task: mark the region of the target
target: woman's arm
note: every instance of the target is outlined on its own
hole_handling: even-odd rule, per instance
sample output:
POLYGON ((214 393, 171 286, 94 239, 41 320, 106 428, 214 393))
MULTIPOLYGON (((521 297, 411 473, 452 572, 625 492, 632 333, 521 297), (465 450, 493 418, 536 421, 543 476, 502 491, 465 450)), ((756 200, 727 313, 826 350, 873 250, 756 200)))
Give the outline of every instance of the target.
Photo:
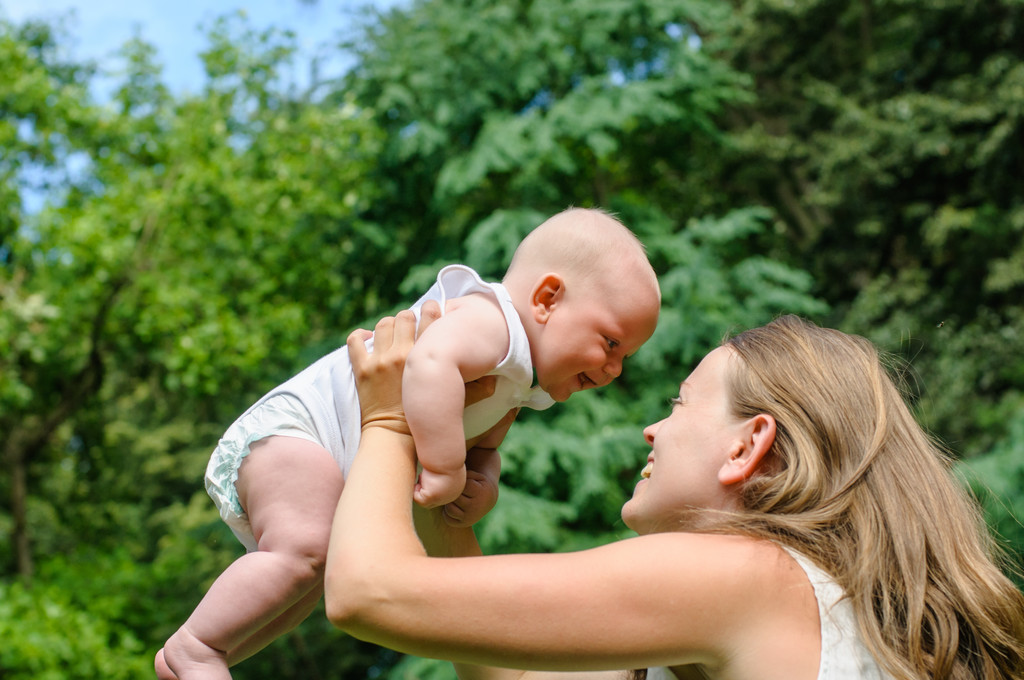
MULTIPOLYGON (((442 508, 426 509, 414 503, 412 508, 415 527, 427 554, 434 557, 459 557, 480 555, 480 548, 471 528, 455 528, 444 518, 442 508)), ((527 671, 459 663, 455 663, 454 667, 460 680, 626 680, 627 673, 616 671, 581 673, 568 673, 533 671, 527 671)))
MULTIPOLYGON (((482 666, 585 671, 703 663, 715 668, 740 650, 760 649, 765 629, 780 640, 787 636, 787 607, 794 594, 781 592, 779 574, 793 564, 779 548, 742 538, 675 533, 639 537, 588 551, 549 555, 517 555, 429 558, 414 531, 410 500, 416 472, 412 437, 402 431, 400 394, 380 408, 385 415, 363 412, 368 424, 335 516, 327 565, 326 590, 328 616, 333 623, 357 637, 410 654, 482 666)), ((391 350, 412 343, 412 332, 401 319, 389 329, 378 327, 374 354, 367 357, 359 341, 349 343, 364 408, 387 402, 388 380, 402 363, 391 350)))

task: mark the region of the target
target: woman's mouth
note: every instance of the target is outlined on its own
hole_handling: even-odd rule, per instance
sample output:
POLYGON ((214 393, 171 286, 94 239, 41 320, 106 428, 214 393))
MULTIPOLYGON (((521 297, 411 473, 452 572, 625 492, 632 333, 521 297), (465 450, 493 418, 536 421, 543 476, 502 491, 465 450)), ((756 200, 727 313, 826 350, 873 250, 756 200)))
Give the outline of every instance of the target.
POLYGON ((640 474, 643 479, 648 479, 650 478, 653 467, 654 464, 652 460, 649 460, 646 465, 643 469, 640 474))

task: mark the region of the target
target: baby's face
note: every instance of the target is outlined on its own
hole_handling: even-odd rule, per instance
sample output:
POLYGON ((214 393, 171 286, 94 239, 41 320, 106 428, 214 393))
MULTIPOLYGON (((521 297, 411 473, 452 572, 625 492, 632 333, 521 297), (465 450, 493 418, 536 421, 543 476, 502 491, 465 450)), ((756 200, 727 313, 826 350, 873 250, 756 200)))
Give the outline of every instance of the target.
POLYGON ((575 392, 606 385, 621 374, 623 361, 637 350, 655 331, 660 303, 654 289, 643 295, 606 297, 595 295, 569 297, 552 312, 532 352, 539 386, 557 401, 564 401, 575 392))

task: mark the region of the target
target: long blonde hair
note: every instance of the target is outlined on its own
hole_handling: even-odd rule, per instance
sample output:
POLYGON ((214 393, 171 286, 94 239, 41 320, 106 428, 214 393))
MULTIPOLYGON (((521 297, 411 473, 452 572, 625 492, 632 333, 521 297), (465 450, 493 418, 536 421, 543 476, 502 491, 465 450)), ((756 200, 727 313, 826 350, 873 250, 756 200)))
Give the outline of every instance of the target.
POLYGON ((714 529, 767 538, 803 553, 836 579, 853 604, 861 635, 881 664, 897 679, 939 678, 957 680, 1024 678, 1024 596, 1001 571, 998 552, 971 497, 951 474, 949 456, 920 428, 869 341, 789 316, 740 334, 726 342, 743 361, 732 362, 729 385, 736 415, 742 419, 769 412, 777 422, 776 441, 761 470, 744 486, 744 512, 724 520, 714 529))

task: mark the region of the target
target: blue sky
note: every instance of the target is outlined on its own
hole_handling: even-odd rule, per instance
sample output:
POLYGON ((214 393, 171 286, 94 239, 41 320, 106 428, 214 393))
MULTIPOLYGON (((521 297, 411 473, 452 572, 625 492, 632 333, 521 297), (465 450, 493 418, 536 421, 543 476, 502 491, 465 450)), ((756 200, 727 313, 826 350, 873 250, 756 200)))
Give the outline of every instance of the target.
MULTIPOLYGON (((95 59, 102 68, 115 68, 114 52, 138 30, 143 39, 155 46, 164 69, 164 82, 177 93, 198 91, 204 80, 198 54, 207 46, 199 25, 209 25, 216 16, 243 10, 254 27, 260 29, 272 26, 292 29, 296 34, 301 53, 311 56, 317 46, 330 39, 346 26, 353 11, 370 0, 323 0, 310 4, 293 0, 0 0, 0 16, 18 24, 29 18, 53 19, 74 13, 67 23, 72 41, 67 45, 74 59, 95 59)), ((405 4, 402 0, 374 0, 373 4, 383 7, 405 4)), ((335 69, 342 69, 344 65, 334 64, 335 69)))

